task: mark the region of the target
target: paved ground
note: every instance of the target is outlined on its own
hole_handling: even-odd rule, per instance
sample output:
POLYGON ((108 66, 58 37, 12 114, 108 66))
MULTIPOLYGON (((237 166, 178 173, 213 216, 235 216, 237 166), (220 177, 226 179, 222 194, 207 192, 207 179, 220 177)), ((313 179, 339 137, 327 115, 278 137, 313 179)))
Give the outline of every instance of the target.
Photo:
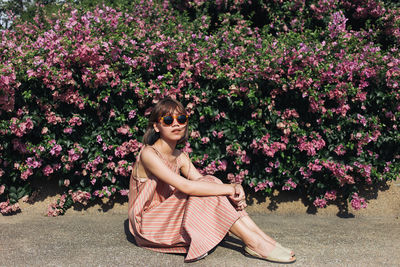
MULTIPOLYGON (((157 253, 136 246, 132 241, 130 236, 126 234, 126 213, 110 211, 104 213, 68 214, 55 218, 50 218, 39 215, 26 214, 22 213, 14 216, 0 216, 0 266, 230 266, 286 266, 245 257, 242 253, 240 241, 232 237, 223 242, 206 258, 195 263, 185 264, 183 255, 174 255, 157 253)), ((363 216, 352 218, 340 218, 335 216, 258 214, 252 214, 253 219, 268 233, 284 245, 294 249, 297 256, 297 262, 289 266, 400 266, 400 219, 396 216, 363 216)))

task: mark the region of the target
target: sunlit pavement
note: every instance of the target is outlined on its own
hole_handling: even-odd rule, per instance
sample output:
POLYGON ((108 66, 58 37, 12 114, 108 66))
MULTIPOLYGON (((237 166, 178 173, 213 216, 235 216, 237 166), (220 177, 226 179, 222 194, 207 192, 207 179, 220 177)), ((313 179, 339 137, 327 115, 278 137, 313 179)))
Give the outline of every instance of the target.
MULTIPOLYGON (((22 213, 15 216, 0 216, 0 266, 184 266, 184 256, 157 253, 136 246, 127 232, 126 214, 107 212, 95 214, 72 214, 54 218, 22 213)), ((278 215, 252 214, 251 216, 262 229, 275 238, 282 244, 293 249, 297 257, 297 261, 290 266, 400 266, 400 219, 396 217, 374 217, 370 216, 350 218, 341 218, 334 216, 296 215, 278 215)), ((245 257, 242 253, 242 243, 234 237, 227 237, 209 256, 202 260, 188 265, 197 266, 279 266, 283 265, 245 257)))

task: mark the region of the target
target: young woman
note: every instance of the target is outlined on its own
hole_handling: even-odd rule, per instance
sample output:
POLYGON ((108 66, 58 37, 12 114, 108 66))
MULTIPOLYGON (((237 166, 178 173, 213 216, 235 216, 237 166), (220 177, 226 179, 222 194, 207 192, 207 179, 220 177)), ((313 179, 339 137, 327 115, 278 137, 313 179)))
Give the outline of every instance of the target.
POLYGON ((158 102, 152 111, 143 140, 145 145, 138 156, 130 178, 129 201, 129 214, 130 230, 139 246, 160 252, 171 253, 186 253, 185 262, 194 261, 202 258, 225 237, 228 232, 232 233, 241 239, 245 244, 244 249, 247 255, 271 261, 289 263, 295 261, 294 253, 290 250, 285 248, 263 232, 253 221, 244 210, 246 206, 244 189, 239 184, 224 184, 217 178, 209 175, 203 176, 197 171, 187 154, 176 149, 176 145, 186 142, 188 135, 188 115, 181 103, 173 99, 167 98, 158 102))

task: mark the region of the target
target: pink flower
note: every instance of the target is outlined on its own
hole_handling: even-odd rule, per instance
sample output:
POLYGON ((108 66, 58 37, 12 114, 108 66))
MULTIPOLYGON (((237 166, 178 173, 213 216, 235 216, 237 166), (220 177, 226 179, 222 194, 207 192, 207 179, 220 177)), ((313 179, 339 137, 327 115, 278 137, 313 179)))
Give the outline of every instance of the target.
POLYGON ((73 130, 72 128, 68 127, 64 129, 63 132, 67 134, 71 134, 73 130))
POLYGON ((129 119, 133 119, 136 115, 136 110, 131 110, 129 113, 128 117, 129 119))
POLYGON ((88 201, 91 197, 91 194, 88 192, 79 190, 75 192, 72 192, 72 190, 69 190, 68 192, 71 196, 74 203, 78 202, 79 203, 84 204, 82 205, 87 205, 88 201))
POLYGON ((69 179, 65 179, 64 182, 64 186, 68 187, 70 184, 70 180, 69 179))
POLYGON ((27 180, 27 178, 33 174, 33 173, 32 169, 29 168, 21 174, 21 179, 23 180, 27 180))
POLYGON ((119 193, 123 196, 127 196, 129 193, 129 189, 122 189, 118 191, 120 192, 119 193))
POLYGON ((314 200, 313 204, 315 207, 322 208, 326 207, 327 203, 327 201, 323 198, 318 198, 318 197, 314 200))
POLYGON ((344 150, 344 146, 341 144, 335 148, 334 152, 338 155, 344 155, 346 152, 346 150, 344 150))
POLYGON ((200 132, 198 131, 192 131, 190 135, 191 137, 191 138, 195 139, 200 137, 200 132))
POLYGON ((358 195, 358 193, 354 193, 351 198, 352 198, 351 203, 351 207, 352 205, 353 209, 358 210, 362 208, 366 208, 367 206, 367 202, 366 204, 365 198, 360 198, 358 195))
POLYGON ((121 134, 126 135, 130 132, 130 127, 127 125, 123 125, 122 127, 118 128, 117 127, 117 132, 121 134))
POLYGON ((6 186, 2 185, 0 187, 0 195, 4 193, 5 189, 5 187, 6 186))
POLYGON ((2 210, 6 208, 9 204, 9 200, 8 200, 4 202, 0 202, 0 210, 2 210))
POLYGON ((42 170, 44 175, 46 176, 50 176, 51 173, 53 173, 53 169, 50 165, 46 165, 48 166, 44 166, 46 167, 42 169, 44 170, 42 170))
POLYGON ((292 178, 288 179, 290 180, 287 180, 285 184, 282 188, 282 190, 291 190, 296 188, 297 186, 297 184, 292 181, 292 178))
POLYGON ((47 127, 43 127, 41 133, 42 134, 44 135, 47 134, 49 129, 47 127))
POLYGON ((201 140, 203 144, 207 144, 210 140, 208 137, 204 137, 202 138, 201 139, 201 140))
POLYGON ((265 170, 267 173, 271 173, 272 172, 272 168, 268 167, 266 167, 265 170))
POLYGON ((82 123, 81 118, 77 117, 75 117, 75 116, 71 118, 68 122, 70 126, 74 126, 76 125, 80 126, 82 123))
POLYGON ((332 201, 336 200, 336 193, 338 193, 334 190, 332 190, 327 192, 326 192, 324 196, 325 199, 328 200, 332 200, 332 201))

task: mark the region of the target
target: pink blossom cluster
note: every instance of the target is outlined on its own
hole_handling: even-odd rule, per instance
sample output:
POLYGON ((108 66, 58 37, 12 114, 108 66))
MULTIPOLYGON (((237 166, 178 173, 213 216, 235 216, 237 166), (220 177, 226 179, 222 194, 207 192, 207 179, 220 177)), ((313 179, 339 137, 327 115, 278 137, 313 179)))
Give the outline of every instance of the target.
POLYGON ((47 143, 51 146, 50 152, 49 152, 50 154, 55 156, 59 156, 62 150, 62 149, 61 145, 57 144, 55 139, 52 140, 47 143))
POLYGON ((321 160, 317 159, 308 164, 308 168, 301 167, 299 170, 304 179, 308 180, 311 184, 315 182, 315 178, 312 178, 312 174, 315 172, 321 172, 324 168, 332 173, 333 176, 337 178, 340 186, 344 186, 346 184, 354 184, 355 182, 354 177, 349 174, 349 172, 353 171, 353 167, 330 160, 321 160))
POLYGON ((360 197, 359 198, 358 193, 354 193, 351 197, 351 205, 353 209, 358 210, 362 208, 366 208, 367 206, 367 202, 366 204, 365 198, 360 197))
POLYGON ((84 205, 88 205, 87 204, 91 197, 91 195, 89 192, 81 191, 82 190, 75 191, 69 190, 68 193, 71 196, 74 203, 80 203, 84 205))
POLYGON ((331 191, 327 191, 324 196, 325 199, 334 201, 335 199, 336 201, 337 195, 337 194, 336 190, 329 190, 331 191))
POLYGON ((112 195, 116 192, 116 188, 115 187, 111 187, 103 186, 102 190, 97 190, 92 194, 99 197, 100 197, 100 198, 104 196, 107 197, 111 197, 111 195, 112 195))
POLYGON ((129 194, 129 189, 123 189, 119 190, 119 192, 121 195, 122 196, 128 196, 129 194))
POLYGON ((325 197, 318 197, 313 201, 313 205, 318 208, 323 208, 327 206, 328 202, 328 201, 332 201, 336 200, 337 196, 337 192, 334 190, 330 190, 332 191, 327 191, 324 196, 325 197))
MULTIPOLYGON (((230 156, 235 156, 241 162, 246 164, 250 164, 250 158, 247 154, 246 150, 242 150, 241 146, 239 144, 235 144, 235 146, 233 145, 228 145, 226 148, 227 154, 230 156), (236 147, 237 148, 235 152, 234 147, 236 147)), ((237 161, 232 162, 236 165, 237 163, 237 161)))
POLYGON ((330 32, 330 37, 333 38, 337 37, 340 33, 346 33, 346 23, 348 20, 344 15, 342 11, 339 11, 332 14, 331 20, 329 24, 328 28, 330 32))
POLYGON ((117 162, 119 163, 118 164, 114 170, 115 173, 122 176, 127 177, 129 176, 131 171, 132 171, 132 167, 131 164, 127 163, 129 162, 125 160, 121 160, 117 162))
POLYGON ((337 146, 334 151, 336 154, 340 156, 345 154, 346 153, 346 149, 345 151, 343 144, 341 144, 337 146))
POLYGON ((291 177, 290 179, 286 181, 284 185, 282 186, 282 190, 286 190, 287 191, 295 189, 297 186, 297 185, 292 179, 291 177))
POLYGON ((74 143, 74 148, 68 150, 68 161, 72 163, 76 161, 81 158, 82 154, 84 151, 84 150, 78 143, 74 143))
POLYGON ((272 162, 268 162, 268 167, 267 167, 264 169, 266 173, 271 173, 273 170, 274 167, 276 169, 280 167, 280 163, 277 159, 277 161, 274 162, 276 163, 272 162))
POLYGON ((128 135, 131 136, 132 134, 130 133, 130 129, 129 125, 124 125, 122 126, 118 128, 117 127, 117 132, 124 135, 128 135))
POLYGON ((98 165, 104 163, 104 158, 100 156, 97 156, 94 160, 90 161, 86 164, 83 166, 85 170, 88 170, 92 172, 96 172, 97 170, 98 165))
POLYGON ((11 132, 17 136, 17 137, 21 137, 25 134, 28 133, 29 130, 33 129, 33 121, 29 118, 28 118, 24 121, 21 122, 21 121, 14 117, 11 119, 10 128, 11 132))
POLYGON ((217 139, 221 139, 224 135, 224 132, 222 131, 217 132, 217 131, 214 130, 212 133, 213 136, 219 138, 217 139))
POLYGON ((258 151, 262 151, 262 153, 269 157, 274 157, 275 153, 279 151, 283 151, 286 150, 286 144, 281 142, 269 142, 269 139, 270 135, 268 134, 264 136, 259 140, 254 139, 250 145, 250 148, 253 148, 253 152, 255 153, 258 151))
POLYGON ((313 205, 318 208, 325 208, 327 204, 327 203, 326 199, 317 197, 313 202, 313 205))
POLYGON ((77 125, 78 126, 82 125, 82 121, 80 117, 76 116, 72 117, 68 122, 68 123, 71 127, 72 125, 72 127, 77 125))
POLYGON ((132 139, 128 141, 123 143, 121 146, 116 147, 114 155, 120 158, 123 158, 129 154, 131 153, 135 153, 141 149, 142 145, 143 144, 139 143, 136 139, 132 139))
POLYGON ((20 207, 18 203, 17 203, 10 205, 10 201, 8 199, 7 201, 1 202, 0 203, 0 213, 4 215, 5 214, 7 214, 19 211, 20 209, 20 207))
POLYGON ((46 115, 47 122, 50 124, 51 124, 55 125, 64 121, 61 117, 56 115, 55 112, 51 111, 46 111, 45 115, 46 115))
POLYGON ((364 153, 363 148, 364 146, 372 142, 376 142, 378 139, 382 134, 379 130, 374 130, 371 134, 367 133, 366 134, 362 134, 361 132, 356 133, 355 135, 351 134, 351 139, 357 140, 358 141, 357 146, 357 155, 359 156, 364 153))
POLYGON ((52 217, 56 217, 62 214, 64 214, 65 210, 64 209, 64 205, 66 201, 67 195, 65 194, 63 194, 58 200, 50 204, 49 205, 47 211, 47 216, 52 217))
POLYGON ((372 184, 371 175, 371 173, 372 169, 373 169, 371 164, 363 164, 358 162, 354 162, 353 165, 358 168, 355 169, 365 178, 366 178, 366 182, 369 184, 372 184))
POLYGON ((28 166, 28 168, 33 168, 31 169, 40 168, 42 166, 42 162, 44 162, 40 159, 38 160, 37 158, 33 157, 28 157, 26 160, 26 166, 28 166))
POLYGON ((221 171, 225 171, 227 167, 227 161, 225 160, 216 160, 218 161, 213 161, 203 169, 199 171, 204 175, 212 175, 216 173, 214 172, 221 171))
POLYGON ((0 87, 2 92, 0 95, 0 109, 4 110, 5 111, 11 111, 14 109, 15 99, 15 89, 19 87, 20 84, 16 82, 16 76, 15 71, 12 66, 11 62, 5 62, 5 64, 1 67, 0 72, 0 87), (7 67, 2 67, 5 66, 7 67))
POLYGON ((326 144, 324 140, 322 138, 319 133, 312 132, 312 133, 309 137, 305 136, 297 137, 298 147, 300 151, 306 151, 308 156, 315 156, 318 150, 322 149, 326 144))
POLYGON ((266 180, 263 182, 258 182, 257 185, 254 185, 254 183, 250 183, 249 186, 254 188, 255 193, 256 192, 262 190, 264 190, 266 188, 271 188, 275 185, 274 184, 272 181, 266 180))
POLYGON ((238 174, 234 175, 233 173, 228 173, 227 175, 227 179, 232 183, 234 183, 241 184, 245 178, 248 174, 249 173, 248 170, 241 170, 238 174))
POLYGON ((204 164, 209 157, 209 156, 208 154, 204 154, 202 158, 199 158, 194 161, 194 162, 196 165, 200 165, 200 166, 204 164))
POLYGON ((42 171, 45 176, 49 176, 53 173, 61 169, 61 165, 60 163, 56 163, 51 165, 47 164, 42 170, 42 171))

